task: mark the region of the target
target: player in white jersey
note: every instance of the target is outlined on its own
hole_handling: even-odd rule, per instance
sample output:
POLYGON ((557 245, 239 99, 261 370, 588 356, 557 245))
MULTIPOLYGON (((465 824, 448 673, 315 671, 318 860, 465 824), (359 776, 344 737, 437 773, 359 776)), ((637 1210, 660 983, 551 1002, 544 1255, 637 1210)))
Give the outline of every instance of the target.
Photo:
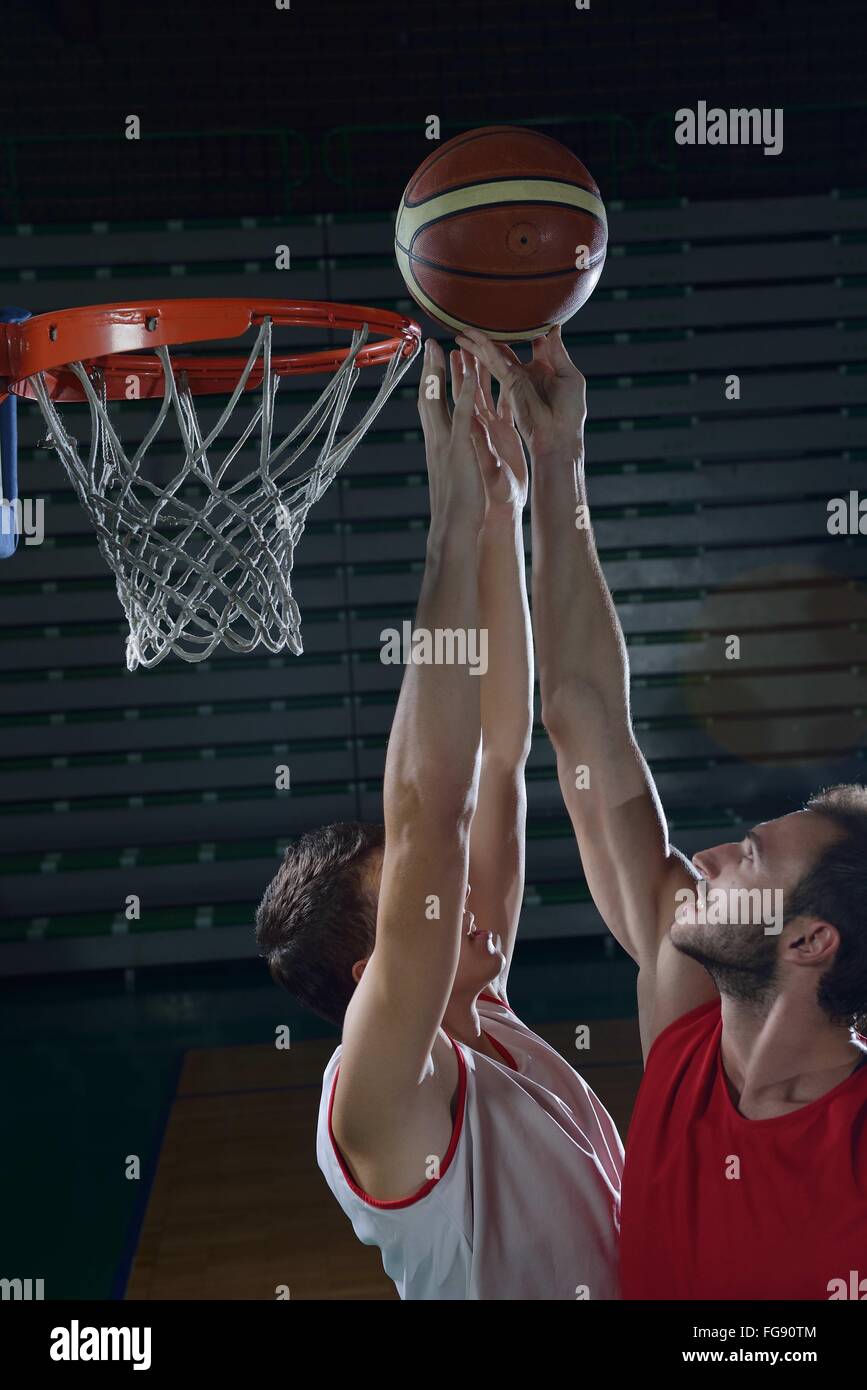
POLYGON ((427 342, 419 396, 430 487, 431 523, 413 640, 389 740, 383 791, 385 827, 347 823, 322 828, 291 846, 256 915, 258 938, 274 978, 310 1007, 343 1027, 342 1040, 325 1073, 317 1139, 319 1165, 360 1240, 380 1247, 385 1268, 404 1299, 609 1299, 618 1297, 615 1265, 623 1147, 609 1114, 575 1071, 508 1008, 505 987, 523 893, 526 798, 524 770, 533 728, 532 651, 523 559, 522 512, 527 497, 527 466, 510 414, 492 400, 490 377, 457 352, 451 358, 454 415, 449 416, 443 351, 427 342))

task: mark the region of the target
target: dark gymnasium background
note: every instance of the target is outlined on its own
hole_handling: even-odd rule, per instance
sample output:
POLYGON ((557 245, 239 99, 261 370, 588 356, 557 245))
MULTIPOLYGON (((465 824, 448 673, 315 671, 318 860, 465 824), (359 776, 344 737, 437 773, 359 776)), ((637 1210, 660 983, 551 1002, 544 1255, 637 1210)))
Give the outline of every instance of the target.
MULTIPOLYGON (((867 204, 864 29, 861 0, 699 0, 671 3, 466 0, 459 4, 248 0, 124 5, 112 0, 6 0, 0 63, 0 300, 33 310, 152 296, 285 295, 383 305, 415 316, 390 252, 394 212, 407 177, 431 150, 424 122, 437 114, 444 140, 464 128, 497 123, 536 126, 569 145, 594 174, 608 206, 611 251, 598 290, 566 330, 567 346, 589 382, 588 474, 600 549, 629 641, 636 726, 683 851, 728 838, 730 829, 794 807, 821 782, 863 779, 867 714, 867 560, 863 535, 828 533, 828 500, 859 488, 867 455, 867 204), (674 112, 697 104, 784 109, 785 148, 678 146, 674 112), (291 271, 273 268, 279 243, 291 246, 291 271), (728 634, 741 635, 741 660, 725 659, 728 634), (141 140, 124 138, 127 115, 141 117, 141 140), (740 400, 725 399, 724 379, 740 376, 740 400)), ((45 500, 46 538, 0 565, 0 946, 3 1118, 0 1277, 44 1279, 44 1298, 273 1299, 278 1284, 298 1299, 394 1298, 376 1251, 360 1247, 314 1166, 313 1128, 320 1073, 335 1036, 276 991, 255 951, 252 912, 287 840, 326 820, 379 817, 385 744, 401 670, 379 662, 379 631, 413 617, 424 551, 427 500, 414 368, 311 518, 295 564, 305 655, 217 655, 198 668, 171 658, 152 671, 125 671, 123 615, 91 529, 29 403, 19 409, 21 494, 45 500), (274 767, 291 765, 292 791, 275 790, 274 767), (290 1054, 274 1049, 278 1026, 291 1028, 290 1054), (141 898, 139 921, 124 914, 129 894, 141 898)), ((588 899, 544 731, 537 725, 530 763, 527 892, 509 995, 518 1011, 573 1058, 576 1026, 598 1019, 598 1053, 577 1063, 625 1131, 640 1072, 632 964, 610 941, 588 899)), ((292 403, 313 399, 303 380, 292 403)))

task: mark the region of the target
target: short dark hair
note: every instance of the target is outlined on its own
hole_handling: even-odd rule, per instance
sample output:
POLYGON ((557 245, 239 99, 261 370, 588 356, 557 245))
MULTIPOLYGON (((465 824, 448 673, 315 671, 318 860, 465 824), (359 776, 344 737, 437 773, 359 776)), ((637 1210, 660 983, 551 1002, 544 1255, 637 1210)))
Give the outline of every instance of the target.
POLYGON ((372 852, 385 846, 384 825, 365 822, 339 822, 308 832, 287 848, 278 871, 266 889, 256 914, 256 936, 273 979, 319 1016, 341 1027, 355 984, 351 973, 354 963, 370 956, 375 940, 377 896, 365 882, 364 872, 372 852))
POLYGON ((867 1034, 867 785, 845 784, 825 789, 807 802, 805 808, 833 823, 839 833, 793 890, 787 905, 787 918, 800 916, 824 920, 836 927, 840 935, 840 945, 834 962, 822 976, 817 997, 820 1005, 835 1022, 848 1024, 862 1034, 867 1034))

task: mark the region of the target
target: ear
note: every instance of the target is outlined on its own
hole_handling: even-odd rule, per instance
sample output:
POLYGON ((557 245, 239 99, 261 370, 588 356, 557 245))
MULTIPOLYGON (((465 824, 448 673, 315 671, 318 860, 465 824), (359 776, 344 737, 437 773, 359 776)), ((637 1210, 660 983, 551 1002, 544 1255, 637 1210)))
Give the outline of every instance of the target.
POLYGON ((357 986, 360 980, 368 961, 367 959, 363 959, 354 963, 351 973, 354 982, 357 986))
POLYGON ((792 963, 812 966, 828 964, 836 952, 840 942, 839 930, 831 924, 822 920, 805 918, 796 924, 795 931, 786 948, 785 954, 792 963))

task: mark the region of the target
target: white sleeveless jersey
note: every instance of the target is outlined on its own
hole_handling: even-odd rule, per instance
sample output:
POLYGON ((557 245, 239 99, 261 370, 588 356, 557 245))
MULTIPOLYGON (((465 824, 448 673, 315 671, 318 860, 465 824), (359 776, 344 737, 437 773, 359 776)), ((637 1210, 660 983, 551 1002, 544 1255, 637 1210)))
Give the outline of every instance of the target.
POLYGON ((452 1138, 437 1178, 402 1200, 380 1201, 367 1196, 354 1181, 331 1134, 330 1115, 341 1048, 337 1049, 325 1070, 317 1136, 317 1159, 330 1187, 363 1243, 379 1246, 386 1272, 406 1300, 460 1299, 554 1300, 617 1299, 617 1246, 623 1149, 616 1127, 594 1093, 558 1053, 524 1025, 506 1005, 486 993, 479 998, 478 1010, 484 1031, 504 1060, 499 1061, 453 1040, 459 1073, 452 1138))

